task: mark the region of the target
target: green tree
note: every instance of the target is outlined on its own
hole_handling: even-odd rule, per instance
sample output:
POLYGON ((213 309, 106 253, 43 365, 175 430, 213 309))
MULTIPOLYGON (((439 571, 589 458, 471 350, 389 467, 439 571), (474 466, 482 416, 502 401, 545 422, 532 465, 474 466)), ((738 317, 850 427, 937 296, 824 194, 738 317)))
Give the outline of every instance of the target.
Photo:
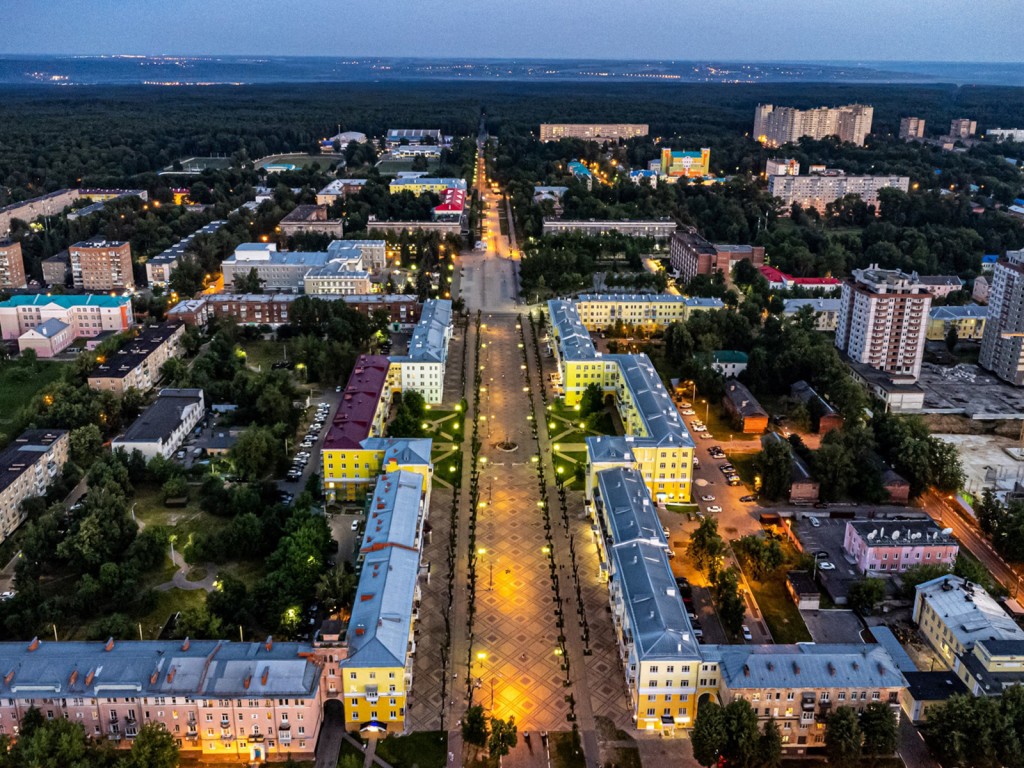
POLYGON ((179 750, 174 737, 162 723, 149 722, 143 725, 140 729, 132 745, 130 754, 124 762, 125 768, 174 768, 178 767, 179 750))
POLYGON ((87 469, 100 454, 102 446, 102 435, 98 427, 94 424, 88 424, 71 431, 69 438, 69 455, 72 462, 83 468, 87 469))
POLYGON ((707 574, 709 581, 714 581, 714 577, 718 570, 720 559, 725 550, 724 542, 718 531, 717 519, 706 515, 701 521, 698 527, 691 535, 687 548, 687 553, 697 569, 707 574))
POLYGON ((283 446, 280 440, 276 438, 270 428, 253 426, 247 429, 241 434, 231 450, 231 457, 235 467, 241 477, 248 480, 259 480, 270 474, 282 456, 283 446))
POLYGON ((590 383, 586 388, 582 394, 580 402, 580 416, 585 419, 594 414, 603 412, 604 408, 604 393, 602 388, 596 383, 590 383))
POLYGON ((352 570, 345 567, 346 563, 335 567, 321 576, 316 588, 317 599, 323 604, 326 610, 332 613, 342 606, 350 606, 358 583, 358 578, 352 570))
POLYGON ((514 716, 510 715, 507 720, 492 717, 490 721, 490 735, 488 739, 488 749, 490 756, 500 758, 508 754, 515 747, 518 742, 517 728, 514 716))
POLYGON ((264 280, 260 278, 258 270, 254 267, 247 274, 240 276, 235 274, 234 281, 234 292, 239 293, 250 293, 257 294, 262 293, 263 289, 264 280))
POLYGON ((745 615, 745 603, 739 591, 739 573, 733 566, 718 573, 715 583, 715 592, 719 616, 725 629, 735 635, 741 631, 742 626, 745 615))
POLYGON ((724 719, 727 736, 726 744, 722 754, 729 765, 739 768, 754 768, 758 763, 758 753, 760 737, 757 714, 746 699, 734 699, 724 709, 724 719))
POLYGON ((945 341, 947 349, 950 353, 954 353, 959 341, 959 337, 957 329, 955 325, 951 325, 945 337, 945 341))
POLYGON ((826 723, 825 740, 825 749, 830 767, 839 768, 854 768, 859 764, 862 750, 862 734, 856 713, 851 707, 839 707, 828 719, 826 723))
POLYGON ((481 705, 473 705, 468 708, 462 720, 462 735, 465 742, 481 747, 487 744, 488 736, 488 725, 483 706, 481 705))
POLYGON ((778 725, 774 718, 770 718, 764 723, 759 741, 758 751, 760 768, 779 768, 782 761, 783 747, 782 736, 778 725))
POLYGON ((736 547, 750 567, 754 578, 761 581, 784 563, 784 554, 779 540, 774 537, 765 537, 752 534, 743 537, 736 543, 736 547))
POLYGON ((188 498, 188 483, 183 475, 177 474, 168 479, 162 486, 161 491, 162 498, 165 505, 170 499, 188 498))
POLYGON ((877 757, 893 755, 898 744, 898 726, 896 714, 888 704, 879 701, 870 703, 860 712, 859 723, 863 736, 863 753, 871 758, 872 765, 877 757))
POLYGON ((761 494, 774 501, 788 496, 791 484, 793 461, 790 446, 782 439, 766 439, 766 444, 755 460, 755 467, 761 478, 761 494))
POLYGON ((885 584, 883 580, 876 578, 864 578, 850 584, 848 591, 848 603, 851 609, 863 615, 868 615, 885 597, 885 584))
POLYGON ((9 765, 13 768, 48 768, 53 765, 63 768, 96 768, 100 763, 100 757, 97 749, 86 735, 83 726, 62 718, 43 720, 39 717, 40 722, 35 722, 26 728, 24 721, 17 740, 8 755, 9 765))
POLYGON ((697 714, 691 736, 694 759, 701 765, 707 768, 716 765, 723 752, 728 739, 723 708, 717 703, 708 698, 699 701, 697 714))

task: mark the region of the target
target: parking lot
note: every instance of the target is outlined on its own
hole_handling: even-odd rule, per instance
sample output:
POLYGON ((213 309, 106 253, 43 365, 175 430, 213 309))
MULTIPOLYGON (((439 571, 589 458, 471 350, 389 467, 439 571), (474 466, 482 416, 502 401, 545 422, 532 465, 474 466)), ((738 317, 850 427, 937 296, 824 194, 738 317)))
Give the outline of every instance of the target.
POLYGON ((801 615, 815 643, 854 643, 863 642, 862 632, 863 626, 860 620, 852 610, 837 609, 833 610, 800 610, 801 615))
POLYGON ((803 546, 806 553, 813 555, 819 552, 826 552, 827 556, 819 558, 819 563, 831 563, 835 569, 822 569, 818 571, 822 584, 838 604, 844 604, 849 584, 860 579, 861 575, 846 559, 843 552, 843 543, 847 519, 834 519, 823 516, 814 516, 814 520, 818 523, 817 527, 811 523, 808 515, 797 515, 793 520, 793 528, 803 546))

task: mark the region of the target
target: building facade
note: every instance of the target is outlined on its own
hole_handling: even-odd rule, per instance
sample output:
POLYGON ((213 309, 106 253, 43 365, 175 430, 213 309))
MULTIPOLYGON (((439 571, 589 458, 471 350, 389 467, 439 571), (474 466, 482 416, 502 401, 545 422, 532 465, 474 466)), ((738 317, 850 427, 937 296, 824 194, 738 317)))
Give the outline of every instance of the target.
POLYGON ((948 136, 958 139, 966 139, 974 136, 977 130, 977 122, 968 118, 958 118, 951 121, 949 132, 948 136))
POLYGON ((608 140, 613 141, 624 140, 648 135, 648 125, 644 124, 540 124, 540 142, 556 141, 565 138, 573 138, 587 140, 608 140))
POLYGON ((919 139, 925 137, 925 119, 916 117, 907 117, 901 119, 898 137, 904 140, 919 139))
POLYGON ((833 108, 825 107, 804 110, 769 105, 757 105, 752 136, 763 145, 775 147, 796 142, 803 137, 819 139, 835 135, 843 142, 863 146, 867 135, 871 132, 874 107, 856 104, 833 108))
POLYGON ((20 242, 0 240, 0 290, 22 289, 27 287, 22 250, 20 242))
POLYGON ((993 271, 989 295, 988 314, 982 340, 979 364, 1002 379, 1018 386, 1024 385, 1024 250, 1007 252, 1006 258, 998 261, 993 271))
POLYGON ((851 359, 888 373, 917 379, 920 374, 932 296, 914 277, 897 270, 885 270, 873 265, 868 269, 853 270, 853 278, 843 284, 835 345, 851 359))
POLYGON ((779 200, 788 208, 795 202, 806 208, 814 208, 823 212, 826 206, 847 195, 858 195, 867 205, 877 205, 879 189, 892 188, 907 192, 910 184, 909 176, 848 176, 842 173, 832 172, 800 176, 771 176, 768 180, 768 190, 771 195, 779 200))
POLYGON ((931 520, 913 520, 882 523, 868 521, 847 521, 844 534, 843 549, 861 573, 873 576, 891 575, 903 572, 914 566, 923 565, 943 565, 952 569, 959 550, 958 542, 931 520))
POLYGON ((656 330, 677 322, 684 322, 693 312, 722 309, 724 305, 719 299, 694 298, 668 294, 580 294, 574 302, 580 320, 588 331, 600 331, 621 322, 628 326, 650 330, 656 330))
POLYGON ((768 424, 768 415, 746 386, 734 378, 725 383, 725 394, 722 401, 722 405, 729 415, 737 429, 745 433, 756 434, 766 431, 768 424))
POLYGON ((58 214, 80 197, 77 189, 61 189, 36 198, 0 207, 0 237, 5 235, 11 230, 11 223, 13 219, 18 219, 28 223, 33 221, 40 216, 48 216, 58 214))
POLYGON ((47 489, 60 475, 68 459, 70 433, 66 430, 36 430, 26 430, 13 440, 0 454, 0 542, 12 534, 27 517, 21 507, 24 501, 31 498, 45 496, 47 489))
POLYGON ((93 240, 80 242, 68 247, 73 287, 87 291, 130 291, 134 289, 134 281, 130 243, 118 241, 93 240))
POLYGON ((145 392, 152 388, 159 381, 161 368, 170 359, 179 356, 181 349, 181 341, 185 332, 185 325, 178 323, 165 323, 147 327, 115 353, 99 363, 88 375, 87 382, 90 389, 112 392, 122 397, 129 388, 145 392))
POLYGON ((326 234, 338 238, 343 237, 343 219, 329 219, 327 205, 318 204, 316 205, 298 205, 281 220, 279 224, 282 233, 289 236, 301 233, 309 232, 326 234))
POLYGON ((1024 129, 1012 129, 992 128, 987 131, 985 138, 991 139, 997 141, 1011 141, 1020 143, 1024 143, 1024 129))
POLYGON ((660 156, 660 175, 672 178, 701 178, 710 175, 710 148, 703 148, 697 151, 677 150, 662 148, 660 156))
POLYGON ((673 220, 620 220, 608 221, 551 219, 547 218, 543 220, 543 231, 545 235, 566 232, 580 232, 586 235, 597 236, 611 232, 615 232, 633 237, 644 237, 662 240, 669 239, 678 227, 673 220))
POLYGON ((927 335, 928 340, 942 341, 946 339, 950 329, 956 329, 958 340, 981 341, 983 337, 988 315, 988 307, 972 304, 960 306, 950 306, 934 307, 930 310, 927 335))
POLYGON ((749 261, 755 268, 764 265, 765 251, 762 246, 712 244, 692 229, 673 232, 669 247, 670 266, 683 280, 688 282, 698 275, 712 275, 719 271, 729 279, 736 264, 741 261, 749 261))
POLYGON ((467 184, 465 180, 460 178, 438 178, 422 176, 398 177, 390 182, 389 190, 392 195, 401 192, 410 192, 417 196, 427 192, 441 194, 450 189, 467 191, 467 184))
POLYGON ((37 294, 15 296, 8 300, 0 303, 0 331, 4 340, 13 340, 52 319, 56 319, 71 327, 74 338, 90 338, 106 332, 120 333, 129 330, 134 324, 134 317, 130 299, 126 297, 114 297, 103 295, 49 295, 37 294))
POLYGON ((788 318, 793 318, 803 307, 809 307, 815 319, 815 329, 824 332, 836 332, 839 312, 842 304, 841 299, 822 299, 784 299, 784 306, 783 315, 788 318))
POLYGON ((441 404, 444 394, 444 382, 449 344, 453 330, 452 319, 452 304, 450 300, 428 300, 423 303, 420 318, 409 341, 408 352, 405 356, 391 356, 390 362, 403 392, 414 390, 420 393, 428 404, 441 404))
POLYGON ((798 176, 800 172, 800 164, 796 159, 788 158, 771 158, 766 161, 765 176, 783 175, 798 176))
POLYGON ((147 280, 150 286, 167 284, 173 272, 178 266, 182 258, 194 243, 197 237, 211 236, 228 223, 226 220, 216 220, 204 226, 161 253, 153 257, 146 262, 146 270, 147 280))

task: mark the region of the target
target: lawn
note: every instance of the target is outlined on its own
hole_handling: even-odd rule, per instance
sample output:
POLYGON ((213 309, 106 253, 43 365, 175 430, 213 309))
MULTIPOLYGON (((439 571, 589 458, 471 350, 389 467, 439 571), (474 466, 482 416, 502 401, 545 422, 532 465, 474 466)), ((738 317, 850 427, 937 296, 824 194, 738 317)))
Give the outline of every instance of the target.
POLYGON ((14 420, 20 410, 30 402, 33 397, 45 387, 59 378, 66 368, 65 364, 49 361, 37 361, 34 369, 23 366, 18 362, 10 362, 0 365, 0 428, 14 420))
POLYGON ((728 455, 728 460, 736 469, 742 481, 750 487, 754 487, 754 479, 757 473, 755 465, 756 458, 758 454, 752 452, 750 453, 733 453, 728 455))
MULTIPOLYGON (((692 419, 699 419, 703 421, 708 431, 714 436, 715 440, 702 441, 698 440, 698 433, 691 433, 698 443, 705 442, 712 444, 718 441, 758 441, 761 434, 745 434, 735 429, 733 423, 721 413, 721 409, 715 403, 705 404, 699 396, 697 400, 691 403, 695 415, 683 416, 688 428, 692 419)), ((690 402, 687 393, 686 402, 690 402)))
POLYGON ((199 492, 194 487, 190 489, 191 499, 186 507, 172 508, 165 507, 162 502, 160 489, 148 486, 142 486, 136 489, 133 508, 138 521, 146 526, 164 526, 170 529, 175 537, 175 547, 180 552, 184 551, 191 538, 197 533, 210 534, 222 529, 230 524, 230 519, 217 517, 202 511, 194 497, 199 492))
POLYGON ((584 768, 586 761, 584 754, 578 743, 574 743, 572 732, 551 732, 549 736, 549 751, 553 768, 584 768))
POLYGON ((799 565, 800 555, 786 539, 780 539, 785 557, 783 564, 773 572, 767 575, 763 582, 755 580, 752 576, 742 557, 738 557, 759 608, 776 644, 790 644, 800 642, 811 642, 812 638, 796 606, 793 602, 785 586, 786 572, 799 565))
POLYGON ((242 342, 241 345, 246 355, 246 364, 251 368, 263 371, 270 370, 272 364, 285 360, 285 347, 283 343, 269 340, 258 339, 256 340, 242 342))
POLYGON ((446 732, 438 731, 412 733, 402 736, 390 736, 378 742, 375 753, 395 768, 446 768, 448 745, 446 732))
POLYGON ((170 616, 187 608, 204 605, 207 593, 203 590, 185 590, 173 588, 167 591, 157 593, 158 597, 156 606, 147 614, 136 619, 142 624, 144 638, 149 639, 156 638, 170 616))
POLYGON ((425 436, 437 440, 447 442, 460 442, 463 437, 464 413, 460 411, 435 409, 433 408, 425 412, 424 420, 429 424, 429 428, 425 431, 425 436))

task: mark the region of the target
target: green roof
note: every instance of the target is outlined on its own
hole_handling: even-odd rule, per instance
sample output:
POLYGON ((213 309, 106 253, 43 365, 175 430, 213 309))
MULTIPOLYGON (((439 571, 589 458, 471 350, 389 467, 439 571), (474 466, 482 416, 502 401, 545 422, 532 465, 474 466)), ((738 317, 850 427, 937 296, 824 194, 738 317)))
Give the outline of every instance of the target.
POLYGON ((73 307, 86 305, 115 308, 130 303, 130 298, 126 297, 103 294, 71 295, 54 295, 36 294, 34 295, 21 295, 15 296, 4 302, 0 302, 0 307, 39 306, 45 306, 51 304, 55 304, 66 309, 73 307))
POLYGON ((713 353, 714 362, 719 363, 739 363, 746 364, 748 361, 748 355, 744 352, 733 350, 721 350, 713 353))

